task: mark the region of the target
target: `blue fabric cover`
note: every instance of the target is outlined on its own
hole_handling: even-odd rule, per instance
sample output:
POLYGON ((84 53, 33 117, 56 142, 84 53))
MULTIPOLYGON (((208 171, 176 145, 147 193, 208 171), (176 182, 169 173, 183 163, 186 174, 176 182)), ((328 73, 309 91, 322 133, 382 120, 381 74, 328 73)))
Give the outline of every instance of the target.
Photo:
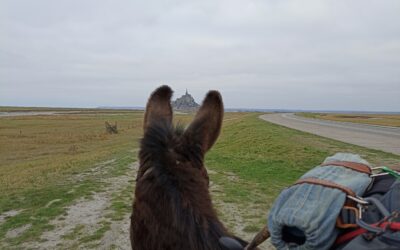
MULTIPOLYGON (((335 224, 339 213, 344 204, 346 197, 345 193, 337 189, 311 184, 298 184, 290 187, 282 191, 276 200, 269 214, 268 221, 268 227, 270 231, 272 244, 278 249, 316 249, 320 250, 329 249, 335 240, 338 234, 335 224), (289 244, 282 240, 282 230, 284 226, 300 229, 304 234, 306 238, 305 243, 301 245, 289 244)), ((365 191, 371 182, 371 178, 366 174, 354 171, 345 167, 335 166, 318 166, 305 174, 299 179, 309 178, 311 177, 330 181, 352 189, 357 195, 361 196, 365 191)), ((325 159, 324 163, 335 161, 347 161, 361 163, 371 166, 370 164, 359 156, 354 154, 342 153, 338 153, 333 156, 325 159)))

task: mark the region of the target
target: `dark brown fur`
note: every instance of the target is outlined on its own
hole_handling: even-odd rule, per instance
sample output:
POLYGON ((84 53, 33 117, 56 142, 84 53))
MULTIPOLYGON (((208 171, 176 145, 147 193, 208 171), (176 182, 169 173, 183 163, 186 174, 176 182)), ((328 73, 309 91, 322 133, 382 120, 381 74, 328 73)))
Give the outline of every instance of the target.
POLYGON ((208 175, 203 163, 205 154, 215 142, 220 132, 223 116, 223 105, 221 95, 216 91, 210 91, 207 95, 193 122, 186 130, 175 128, 172 123, 172 112, 170 101, 172 90, 167 86, 162 86, 152 93, 147 104, 144 123, 144 134, 139 155, 140 163, 135 192, 135 198, 131 220, 131 243, 133 249, 168 250, 182 249, 189 250, 221 249, 218 243, 218 238, 230 235, 218 219, 212 204, 208 187, 208 175))

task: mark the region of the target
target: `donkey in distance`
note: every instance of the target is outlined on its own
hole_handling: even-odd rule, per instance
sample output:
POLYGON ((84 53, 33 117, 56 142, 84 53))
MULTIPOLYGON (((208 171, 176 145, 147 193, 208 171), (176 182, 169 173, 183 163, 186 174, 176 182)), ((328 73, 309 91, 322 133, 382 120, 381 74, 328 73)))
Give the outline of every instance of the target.
MULTIPOLYGON (((217 139, 221 129, 223 117, 223 104, 221 96, 218 91, 209 91, 193 121, 186 130, 179 126, 175 128, 172 122, 173 112, 170 103, 173 91, 167 86, 161 86, 152 93, 147 103, 144 120, 144 133, 139 154, 140 164, 138 172, 131 221, 130 236, 132 249, 170 250, 181 249, 190 250, 229 249, 219 245, 219 238, 226 236, 232 236, 219 220, 212 204, 208 186, 208 175, 204 163, 205 153, 210 149, 217 139)), ((247 244, 243 241, 237 238, 240 243, 242 249, 247 244)))

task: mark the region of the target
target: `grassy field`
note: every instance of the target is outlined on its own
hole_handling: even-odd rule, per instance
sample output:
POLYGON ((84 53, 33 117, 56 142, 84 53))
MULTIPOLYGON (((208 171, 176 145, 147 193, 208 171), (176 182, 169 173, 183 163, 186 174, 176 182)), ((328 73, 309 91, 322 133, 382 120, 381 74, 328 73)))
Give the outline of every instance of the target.
POLYGON ((344 122, 348 122, 368 124, 374 125, 387 126, 400 127, 400 115, 378 114, 345 114, 311 113, 299 113, 296 115, 300 115, 308 118, 312 118, 328 120, 344 122))
POLYGON ((19 236, 7 240, 9 244, 15 245, 28 240, 37 239, 43 231, 51 229, 48 221, 65 212, 64 207, 69 205, 79 197, 87 196, 103 187, 102 177, 121 174, 128 165, 135 160, 136 154, 133 150, 137 147, 141 131, 143 112, 132 112, 128 114, 101 114, 38 116, 13 117, 0 119, 0 187, 0 215, 6 211, 20 211, 17 215, 0 224, 0 239, 4 239, 6 234, 9 230, 29 224, 31 228, 19 236), (99 175, 89 175, 83 180, 79 181, 73 176, 78 176, 96 166, 112 159, 116 159, 112 169, 99 175), (116 135, 105 134, 104 121, 118 122, 120 132, 116 135), (49 207, 49 201, 60 200, 49 207))
MULTIPOLYGON (((44 116, 35 116, 0 118, 0 221, 0 248, 19 246, 25 242, 40 241, 43 233, 55 229, 51 221, 63 214, 68 219, 66 208, 80 199, 92 197, 114 185, 103 181, 110 178, 123 177, 131 171, 130 166, 136 159, 138 141, 142 133, 142 124, 143 112, 90 113, 44 116), (119 133, 115 135, 105 134, 104 121, 118 122, 119 133), (16 236, 10 237, 10 231, 21 228, 30 225, 16 236), (2 216, 15 213, 11 216, 2 216)), ((292 183, 306 171, 321 162, 324 158, 337 152, 351 152, 360 154, 372 163, 390 165, 400 163, 400 157, 395 155, 343 143, 274 125, 258 119, 259 113, 226 113, 221 135, 217 143, 207 155, 206 162, 212 183, 211 188, 215 204, 223 220, 229 228, 241 235, 245 233, 251 235, 265 223, 266 214, 273 200, 281 190, 292 183)), ((134 183, 133 178, 128 177, 127 185, 120 190, 113 192, 109 205, 110 213, 98 223, 96 230, 89 235, 82 234, 82 225, 77 225, 63 236, 65 240, 76 239, 79 244, 95 248, 106 232, 110 230, 112 222, 124 219, 129 212, 134 183)), ((187 123, 192 117, 187 115, 179 115, 177 119, 187 123)))
POLYGON ((10 194, 29 188, 39 188, 56 182, 65 175, 80 171, 98 162, 104 161, 117 154, 127 154, 123 151, 136 148, 138 139, 141 134, 142 119, 143 115, 141 112, 131 112, 127 114, 93 114, 78 115, 80 114, 45 116, 29 116, 6 118, 1 118, 0 129, 1 146, 0 165, 0 182, 3 194, 10 194), (119 127, 119 135, 110 135, 105 132, 104 121, 117 122, 119 127))

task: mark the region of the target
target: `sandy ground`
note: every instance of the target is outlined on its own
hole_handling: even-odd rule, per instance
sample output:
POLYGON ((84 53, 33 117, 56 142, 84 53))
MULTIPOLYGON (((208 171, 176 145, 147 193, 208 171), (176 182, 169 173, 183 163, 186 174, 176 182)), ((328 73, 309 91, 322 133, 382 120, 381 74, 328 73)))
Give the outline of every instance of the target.
POLYGON ((290 113, 285 113, 283 114, 269 114, 261 115, 260 118, 264 120, 290 128, 341 141, 369 148, 383 151, 395 154, 400 155, 400 128, 369 125, 344 122, 338 122, 315 119, 311 119, 300 117, 290 113))

